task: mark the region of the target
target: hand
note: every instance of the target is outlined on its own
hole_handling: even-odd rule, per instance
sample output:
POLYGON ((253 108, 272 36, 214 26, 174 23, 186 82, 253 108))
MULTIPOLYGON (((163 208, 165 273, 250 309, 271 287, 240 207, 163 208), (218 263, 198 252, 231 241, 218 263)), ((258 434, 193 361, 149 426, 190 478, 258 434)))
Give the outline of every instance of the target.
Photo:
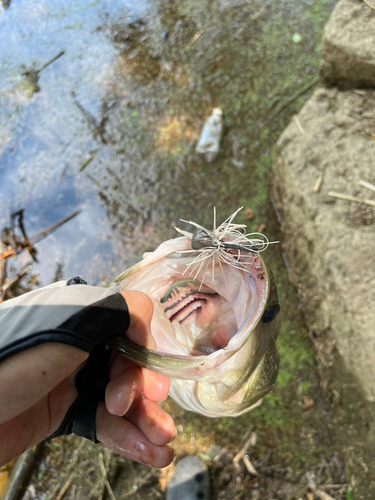
MULTIPOLYGON (((56 431, 59 427, 67 411, 78 395, 75 385, 75 377, 84 366, 89 354, 69 345, 53 343, 46 343, 18 353, 0 363, 0 466, 5 464, 56 431)), ((162 400, 168 395, 169 379, 164 376, 136 366, 117 353, 113 353, 109 367, 109 375, 110 381, 106 389, 105 403, 99 403, 96 415, 96 429, 97 439, 110 449, 127 458, 155 467, 165 467, 173 460, 174 452, 167 444, 174 438, 176 432, 172 418, 159 407, 156 402, 162 400)), ((153 306, 151 299, 139 291, 121 292, 127 302, 130 316, 130 325, 127 335, 131 340, 141 345, 151 348, 155 347, 150 328, 153 306)))

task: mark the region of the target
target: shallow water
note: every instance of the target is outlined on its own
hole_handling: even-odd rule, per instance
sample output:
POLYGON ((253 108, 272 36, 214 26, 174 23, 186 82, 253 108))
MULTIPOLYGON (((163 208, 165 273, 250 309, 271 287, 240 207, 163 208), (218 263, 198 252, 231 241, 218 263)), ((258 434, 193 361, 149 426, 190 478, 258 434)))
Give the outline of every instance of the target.
POLYGON ((165 239, 177 235, 173 228, 181 217, 207 224, 212 222, 212 208, 216 204, 220 218, 225 219, 238 205, 251 203, 256 215, 251 228, 263 223, 268 198, 265 178, 275 140, 296 106, 301 104, 298 100, 265 123, 270 114, 316 77, 321 29, 334 2, 285 2, 277 3, 252 1, 176 2, 164 0, 151 2, 88 0, 60 2, 15 0, 0 16, 0 228, 8 224, 10 212, 25 208, 25 225, 30 236, 79 208, 82 213, 38 245, 40 264, 33 266, 43 285, 52 281, 58 263, 63 264, 63 276, 81 275, 91 283, 106 281, 165 239), (209 164, 193 150, 202 126, 214 106, 223 107, 225 128, 221 154, 214 163, 209 164), (63 50, 65 54, 40 72, 34 73, 63 50))

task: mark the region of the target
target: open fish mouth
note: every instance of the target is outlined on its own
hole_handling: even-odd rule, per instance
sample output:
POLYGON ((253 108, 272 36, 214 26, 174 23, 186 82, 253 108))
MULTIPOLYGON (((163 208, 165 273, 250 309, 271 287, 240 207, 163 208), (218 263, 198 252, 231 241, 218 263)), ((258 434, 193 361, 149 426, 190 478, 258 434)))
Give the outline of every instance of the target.
POLYGON ((228 315, 223 317, 223 310, 227 311, 231 309, 229 304, 223 304, 223 300, 217 292, 197 280, 177 280, 170 288, 160 301, 167 317, 173 325, 177 324, 181 326, 186 326, 190 323, 201 329, 204 334, 204 338, 196 337, 196 343, 191 354, 201 353, 208 354, 220 348, 225 348, 230 339, 235 335, 237 330, 235 322, 230 318, 228 323, 228 315))
POLYGON ((260 403, 265 394, 271 390, 278 374, 279 358, 275 344, 279 331, 279 306, 277 292, 272 273, 257 249, 261 245, 260 240, 250 240, 237 230, 243 226, 231 224, 232 220, 226 222, 224 234, 217 229, 210 231, 199 226, 193 234, 180 231, 185 236, 162 243, 154 252, 145 255, 142 261, 126 271, 112 282, 121 289, 138 290, 150 296, 154 304, 154 312, 150 328, 157 346, 154 351, 138 346, 124 337, 117 337, 109 344, 135 363, 167 375, 171 378, 170 396, 182 407, 208 416, 239 415, 260 403))

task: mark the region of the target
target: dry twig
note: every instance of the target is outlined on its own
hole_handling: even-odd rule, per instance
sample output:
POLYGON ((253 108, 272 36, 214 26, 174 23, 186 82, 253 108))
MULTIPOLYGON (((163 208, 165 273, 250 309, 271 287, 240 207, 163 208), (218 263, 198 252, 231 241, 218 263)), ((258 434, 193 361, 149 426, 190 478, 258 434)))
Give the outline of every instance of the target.
POLYGON ((317 487, 314 476, 310 473, 306 473, 306 477, 308 481, 309 485, 309 486, 316 496, 321 500, 335 500, 334 498, 317 487))
POLYGON ((34 245, 46 237, 59 227, 73 218, 79 214, 82 210, 78 210, 67 217, 50 226, 28 239, 18 245, 17 249, 12 248, 0 254, 0 260, 6 259, 14 255, 16 255, 26 248, 34 245))
POLYGON ((17 274, 6 283, 1 286, 0 287, 0 304, 5 296, 11 289, 13 287, 28 273, 30 272, 32 268, 32 264, 28 264, 22 268, 17 274))
MULTIPOLYGON (((108 471, 110 463, 111 454, 109 450, 106 449, 104 450, 105 454, 105 470, 108 471)), ((99 495, 98 500, 103 500, 104 495, 106 487, 105 481, 106 477, 103 477, 103 483, 101 489, 101 491, 99 495)))
POLYGON ((293 118, 301 134, 301 135, 306 136, 308 135, 305 131, 300 122, 297 115, 293 115, 293 118))
POLYGON ((332 191, 328 191, 328 196, 335 198, 354 202, 371 206, 375 207, 375 201, 373 200, 367 199, 363 199, 349 195, 341 194, 343 193, 337 193, 332 191))
POLYGON ((363 180, 360 180, 359 183, 361 186, 371 190, 375 192, 375 185, 363 180))
POLYGON ((75 475, 75 471, 73 471, 69 476, 67 480, 62 488, 56 498, 56 500, 62 500, 62 499, 69 488, 75 475))
POLYGON ((330 484, 320 485, 320 488, 329 489, 338 489, 347 487, 347 483, 344 483, 340 484, 330 484))
POLYGON ((188 44, 188 46, 194 45, 192 44, 204 33, 205 29, 204 27, 203 29, 199 30, 192 38, 188 44))
POLYGON ((255 446, 256 442, 256 433, 252 431, 249 437, 246 441, 244 445, 240 450, 235 456, 232 461, 236 464, 240 461, 245 454, 250 446, 255 446))
POLYGON ((365 3, 371 8, 375 10, 375 6, 374 6, 367 0, 363 0, 364 2, 365 3))
POLYGON ((155 473, 156 472, 152 469, 145 477, 140 480, 138 484, 133 486, 134 487, 121 498, 124 500, 129 497, 136 493, 155 473))
POLYGON ((110 485, 107 478, 107 475, 103 460, 103 456, 102 453, 99 453, 99 464, 101 472, 103 476, 108 493, 111 499, 112 500, 116 500, 116 498, 110 485))
POLYGON ((92 161, 96 156, 98 152, 99 151, 96 151, 88 157, 79 168, 79 172, 82 172, 92 161))
POLYGON ((253 465, 247 455, 243 455, 242 459, 246 467, 247 471, 251 474, 255 476, 259 476, 259 473, 258 473, 253 465))
POLYGON ((38 70, 36 71, 39 73, 42 71, 54 62, 63 55, 65 54, 65 51, 63 50, 55 56, 50 60, 47 62, 38 70))
POLYGON ((318 496, 320 500, 335 500, 332 496, 319 489, 316 489, 314 492, 316 496, 318 496))
POLYGON ((313 189, 313 192, 316 193, 320 191, 320 190, 324 175, 325 172, 326 162, 324 159, 321 166, 321 170, 318 178, 313 189))

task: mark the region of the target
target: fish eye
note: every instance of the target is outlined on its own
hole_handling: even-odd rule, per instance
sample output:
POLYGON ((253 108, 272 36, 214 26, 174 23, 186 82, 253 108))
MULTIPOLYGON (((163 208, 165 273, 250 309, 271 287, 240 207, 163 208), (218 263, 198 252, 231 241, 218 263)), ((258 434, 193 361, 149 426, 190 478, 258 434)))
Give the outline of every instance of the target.
POLYGON ((280 306, 278 303, 267 308, 264 313, 262 319, 263 323, 269 323, 276 317, 280 310, 280 306))

